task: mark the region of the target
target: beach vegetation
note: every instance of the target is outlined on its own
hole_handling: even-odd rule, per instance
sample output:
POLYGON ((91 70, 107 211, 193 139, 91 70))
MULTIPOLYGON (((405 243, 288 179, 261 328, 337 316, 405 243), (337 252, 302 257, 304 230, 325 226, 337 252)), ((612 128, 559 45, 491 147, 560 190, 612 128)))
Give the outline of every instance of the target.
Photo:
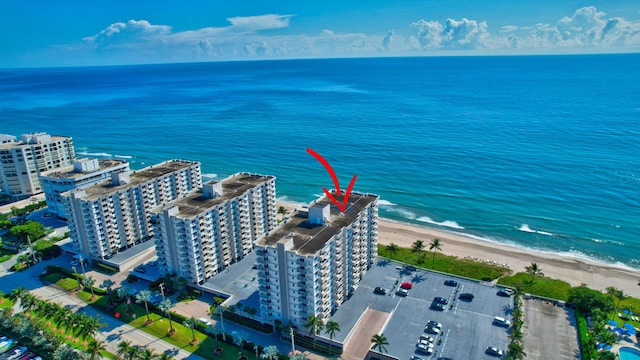
MULTIPOLYGON (((491 281, 503 276, 510 274, 511 270, 500 266, 487 263, 478 262, 466 259, 461 259, 457 257, 440 253, 436 253, 433 257, 431 267, 436 267, 438 271, 469 278, 485 281, 491 281)), ((413 248, 405 248, 397 246, 393 248, 389 252, 389 246, 382 246, 378 248, 378 255, 385 258, 395 260, 407 264, 422 267, 422 260, 417 252, 413 251, 413 248)))
POLYGON ((397 245, 393 243, 390 243, 390 244, 386 246, 386 250, 391 256, 395 255, 398 251, 398 249, 399 249, 397 245))
POLYGON ((564 281, 546 277, 540 277, 534 282, 530 282, 531 274, 520 272, 513 275, 503 277, 498 280, 498 284, 516 288, 520 288, 526 293, 543 297, 567 301, 569 297, 569 291, 572 287, 569 283, 564 281))
POLYGON ((606 289, 606 293, 612 297, 615 298, 616 302, 615 309, 619 309, 619 305, 622 300, 627 298, 629 296, 624 293, 624 291, 619 289, 615 287, 607 287, 606 289))
POLYGON ((537 263, 533 262, 530 266, 525 267, 526 273, 530 275, 531 277, 530 283, 531 282, 532 284, 535 280, 535 276, 544 276, 540 267, 537 263))
POLYGON ((437 251, 442 251, 442 247, 441 240, 436 238, 434 238, 431 242, 429 248, 430 252, 431 250, 433 254, 432 268, 435 269, 435 256, 437 251))
POLYGON ((613 300, 608 296, 599 291, 588 288, 585 283, 569 290, 569 295, 567 299, 575 308, 585 314, 590 314, 594 309, 598 309, 604 313, 609 313, 613 311, 615 307, 613 300))

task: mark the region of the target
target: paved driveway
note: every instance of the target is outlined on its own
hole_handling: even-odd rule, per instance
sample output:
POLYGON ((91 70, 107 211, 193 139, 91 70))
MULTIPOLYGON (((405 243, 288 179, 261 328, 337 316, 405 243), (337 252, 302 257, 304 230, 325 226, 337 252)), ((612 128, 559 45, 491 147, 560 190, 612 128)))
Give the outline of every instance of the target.
POLYGON ((531 299, 524 301, 525 317, 525 325, 523 329, 525 348, 527 355, 527 359, 538 359, 542 360, 553 359, 561 360, 568 359, 580 359, 576 324, 575 317, 572 310, 567 308, 557 306, 550 302, 542 300, 531 299))

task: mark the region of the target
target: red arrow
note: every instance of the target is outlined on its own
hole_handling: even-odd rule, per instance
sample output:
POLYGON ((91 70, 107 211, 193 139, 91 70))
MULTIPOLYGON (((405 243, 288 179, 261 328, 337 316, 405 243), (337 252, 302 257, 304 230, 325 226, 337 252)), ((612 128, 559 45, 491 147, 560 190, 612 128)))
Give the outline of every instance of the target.
MULTIPOLYGON (((331 201, 339 208, 341 212, 345 212, 347 203, 352 189, 354 185, 357 175, 354 175, 348 187, 341 203, 324 187, 323 188, 324 192, 331 201)), ((337 196, 340 196, 341 194, 340 188, 338 180, 334 171, 328 162, 320 155, 313 150, 307 147, 307 152, 317 159, 320 163, 324 166, 331 176, 335 187, 337 196)))

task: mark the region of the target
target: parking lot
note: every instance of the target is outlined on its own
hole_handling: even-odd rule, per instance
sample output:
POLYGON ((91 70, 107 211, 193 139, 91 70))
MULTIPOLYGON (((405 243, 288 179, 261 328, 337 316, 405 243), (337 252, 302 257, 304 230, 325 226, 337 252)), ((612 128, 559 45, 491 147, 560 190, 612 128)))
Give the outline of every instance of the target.
POLYGON ((508 343, 506 327, 501 327, 493 324, 493 319, 497 316, 509 319, 513 308, 512 298, 497 296, 498 287, 488 284, 421 270, 407 272, 400 264, 384 260, 378 260, 361 282, 354 295, 338 309, 331 319, 340 323, 341 331, 334 337, 339 341, 344 342, 351 332, 359 317, 353 314, 362 314, 367 307, 392 314, 382 331, 389 343, 387 347, 388 353, 400 359, 408 359, 413 355, 425 359, 429 358, 446 357, 453 359, 487 359, 496 358, 484 352, 489 347, 496 347, 504 352, 508 343), (433 353, 429 354, 417 352, 416 345, 421 335, 428 335, 434 339, 433 353), (442 331, 438 334, 429 334, 425 332, 425 326, 430 319, 442 324, 442 331), (433 297, 443 297, 448 302, 441 311, 431 309, 433 297), (406 296, 399 296, 395 293, 403 282, 411 282, 412 287, 406 296), (475 297, 470 301, 462 301, 457 298, 462 293, 472 293, 475 297), (382 287, 388 290, 386 295, 374 294, 375 287, 382 287), (456 286, 448 286, 443 283, 447 280, 456 280, 456 286))
POLYGON ((524 300, 525 318, 526 321, 523 330, 525 349, 527 355, 527 359, 579 359, 580 355, 575 318, 572 310, 568 308, 560 306, 556 306, 555 302, 537 299, 524 300))

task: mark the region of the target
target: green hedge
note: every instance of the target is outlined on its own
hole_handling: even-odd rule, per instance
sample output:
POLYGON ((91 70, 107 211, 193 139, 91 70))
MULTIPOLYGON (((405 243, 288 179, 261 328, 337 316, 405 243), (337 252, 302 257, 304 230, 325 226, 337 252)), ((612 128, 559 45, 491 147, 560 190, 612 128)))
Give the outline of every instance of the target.
POLYGON ((569 297, 569 290, 571 289, 571 285, 565 281, 539 276, 531 283, 531 275, 523 272, 520 272, 512 276, 507 276, 498 280, 498 284, 513 287, 521 287, 525 293, 560 300, 567 301, 569 297))
POLYGON ((576 318, 578 327, 578 333, 581 352, 583 360, 591 360, 591 349, 588 348, 588 344, 587 325, 586 320, 583 314, 578 310, 576 310, 575 313, 576 318))

